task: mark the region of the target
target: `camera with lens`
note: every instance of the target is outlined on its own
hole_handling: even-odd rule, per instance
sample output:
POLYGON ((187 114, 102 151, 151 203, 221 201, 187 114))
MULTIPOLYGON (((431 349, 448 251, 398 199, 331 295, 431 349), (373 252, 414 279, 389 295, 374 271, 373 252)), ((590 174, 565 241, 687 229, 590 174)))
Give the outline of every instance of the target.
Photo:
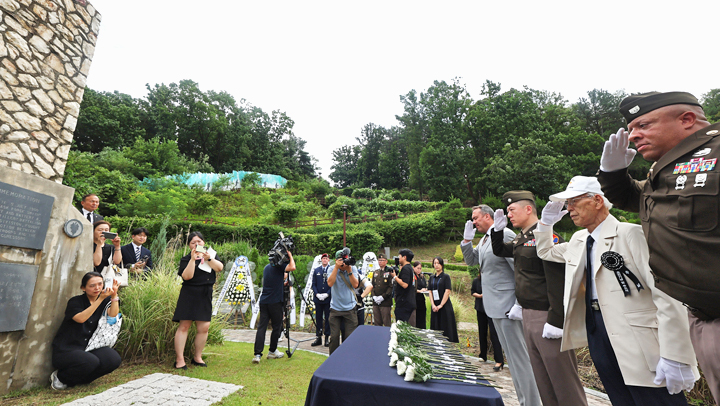
POLYGON ((399 271, 399 266, 400 264, 398 255, 393 257, 394 262, 394 266, 389 267, 396 273, 400 272, 399 271))
POLYGON ((285 237, 283 233, 279 232, 279 237, 275 242, 273 246, 268 255, 270 263, 275 266, 279 264, 286 263, 290 261, 288 253, 294 251, 295 247, 292 237, 290 236, 285 237))
POLYGON ((354 266, 356 263, 356 259, 350 256, 351 251, 348 247, 344 247, 342 250, 342 259, 344 264, 350 266, 354 266))

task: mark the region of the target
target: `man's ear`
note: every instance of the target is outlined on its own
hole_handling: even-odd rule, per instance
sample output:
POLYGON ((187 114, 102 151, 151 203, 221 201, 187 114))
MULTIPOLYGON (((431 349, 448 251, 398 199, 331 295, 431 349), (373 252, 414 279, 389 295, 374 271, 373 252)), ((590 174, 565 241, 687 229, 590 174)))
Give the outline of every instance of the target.
POLYGON ((687 130, 693 127, 695 124, 697 120, 697 115, 692 111, 685 111, 678 119, 681 123, 682 127, 687 130))

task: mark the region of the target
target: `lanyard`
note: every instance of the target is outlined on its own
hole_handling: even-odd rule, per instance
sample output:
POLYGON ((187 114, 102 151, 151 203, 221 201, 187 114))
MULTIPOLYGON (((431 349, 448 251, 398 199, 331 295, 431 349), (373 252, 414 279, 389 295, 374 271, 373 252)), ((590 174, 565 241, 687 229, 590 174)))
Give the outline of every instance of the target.
POLYGON ((434 277, 433 279, 434 285, 434 289, 430 289, 433 290, 438 290, 440 278, 443 274, 442 272, 440 275, 434 277))

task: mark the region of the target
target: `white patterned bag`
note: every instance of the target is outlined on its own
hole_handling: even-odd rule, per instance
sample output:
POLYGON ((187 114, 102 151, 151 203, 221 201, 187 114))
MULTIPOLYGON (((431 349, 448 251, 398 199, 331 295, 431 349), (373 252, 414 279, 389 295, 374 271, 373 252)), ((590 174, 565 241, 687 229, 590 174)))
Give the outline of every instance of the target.
POLYGON ((110 301, 103 312, 96 329, 89 341, 85 351, 90 351, 104 347, 113 347, 116 343, 122 322, 122 314, 118 312, 116 323, 112 325, 108 324, 107 319, 107 313, 112 303, 110 301))

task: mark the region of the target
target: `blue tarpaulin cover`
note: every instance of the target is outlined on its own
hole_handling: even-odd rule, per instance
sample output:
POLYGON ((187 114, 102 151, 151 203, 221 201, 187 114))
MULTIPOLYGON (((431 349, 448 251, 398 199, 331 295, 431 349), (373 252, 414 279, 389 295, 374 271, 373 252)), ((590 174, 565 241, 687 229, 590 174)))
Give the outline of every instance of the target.
MULTIPOLYGON (((231 173, 220 174, 214 173, 203 173, 185 174, 177 179, 188 185, 203 185, 206 190, 210 190, 213 183, 219 180, 221 176, 226 176, 230 178, 230 185, 225 189, 237 189, 241 188, 241 181, 246 175, 254 172, 242 171, 234 171, 231 173)), ((268 188, 281 188, 285 186, 287 182, 287 180, 281 176, 277 175, 257 173, 260 175, 261 181, 260 186, 268 188)))

